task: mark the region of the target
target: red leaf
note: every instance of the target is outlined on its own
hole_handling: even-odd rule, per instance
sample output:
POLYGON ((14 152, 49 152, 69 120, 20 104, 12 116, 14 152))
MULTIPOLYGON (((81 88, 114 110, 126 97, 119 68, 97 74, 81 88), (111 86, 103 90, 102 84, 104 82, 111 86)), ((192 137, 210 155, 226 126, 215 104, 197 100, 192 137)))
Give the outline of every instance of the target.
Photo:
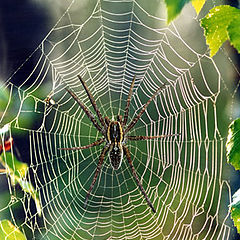
POLYGON ((13 139, 11 136, 9 139, 4 142, 4 146, 2 145, 0 145, 0 156, 2 154, 3 150, 8 151, 10 150, 13 144, 13 139))

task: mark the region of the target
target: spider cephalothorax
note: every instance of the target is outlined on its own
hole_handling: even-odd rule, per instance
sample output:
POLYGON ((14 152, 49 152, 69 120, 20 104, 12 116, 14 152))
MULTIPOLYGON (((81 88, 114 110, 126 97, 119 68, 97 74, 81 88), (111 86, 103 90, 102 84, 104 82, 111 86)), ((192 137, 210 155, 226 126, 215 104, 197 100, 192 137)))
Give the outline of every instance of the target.
POLYGON ((129 136, 128 133, 135 125, 145 111, 147 107, 150 103, 163 88, 163 87, 158 88, 156 92, 153 95, 146 103, 136 117, 127 125, 129 108, 135 79, 134 77, 130 88, 126 105, 123 120, 121 115, 117 116, 117 121, 112 121, 107 117, 103 118, 97 106, 95 101, 86 84, 80 76, 78 76, 89 98, 98 118, 99 122, 98 122, 93 114, 79 99, 70 89, 66 89, 69 93, 79 105, 91 121, 95 127, 103 136, 103 137, 92 143, 88 145, 79 147, 63 148, 59 149, 66 150, 75 150, 84 149, 99 145, 105 142, 105 146, 104 146, 100 155, 96 171, 95 172, 94 177, 87 194, 85 200, 84 207, 86 207, 88 199, 96 181, 102 165, 106 154, 109 152, 109 157, 111 165, 115 171, 120 168, 124 155, 126 156, 132 172, 142 193, 153 212, 157 212, 156 211, 146 193, 139 179, 132 162, 130 152, 126 144, 127 140, 133 141, 153 139, 160 138, 177 135, 177 134, 166 135, 152 136, 129 136))

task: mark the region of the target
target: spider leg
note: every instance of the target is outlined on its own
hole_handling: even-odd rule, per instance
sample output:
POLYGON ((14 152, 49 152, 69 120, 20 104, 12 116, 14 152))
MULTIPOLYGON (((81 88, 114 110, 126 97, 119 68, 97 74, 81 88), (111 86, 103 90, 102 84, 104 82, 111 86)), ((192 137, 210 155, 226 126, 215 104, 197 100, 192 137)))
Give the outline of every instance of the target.
POLYGON ((165 86, 163 86, 157 89, 157 90, 152 96, 145 104, 142 109, 136 117, 130 122, 125 131, 125 133, 126 133, 133 128, 138 121, 139 119, 145 111, 148 106, 151 102, 157 95, 161 90, 165 88, 165 86))
POLYGON ((89 189, 85 199, 84 206, 85 209, 87 204, 87 203, 91 192, 97 179, 99 173, 101 169, 102 163, 103 165, 103 161, 105 157, 105 156, 109 149, 109 145, 105 145, 103 149, 99 158, 99 159, 96 171, 95 172, 94 177, 89 189))
POLYGON ((102 133, 102 129, 100 125, 99 125, 91 111, 89 110, 88 109, 79 99, 71 90, 66 88, 66 89, 68 92, 79 105, 83 110, 88 117, 96 128, 98 128, 96 129, 102 133))
POLYGON ((138 177, 134 167, 132 163, 130 152, 128 148, 124 145, 123 146, 124 154, 126 155, 127 159, 133 174, 141 191, 145 198, 147 202, 147 203, 154 213, 156 212, 156 211, 147 195, 138 177))
POLYGON ((110 122, 110 119, 106 116, 104 119, 107 126, 109 126, 110 122))
POLYGON ((60 150, 77 150, 90 148, 95 146, 99 145, 104 142, 104 138, 100 138, 102 139, 99 139, 96 141, 90 144, 83 146, 79 147, 65 148, 57 148, 60 150))
POLYGON ((136 77, 135 75, 134 77, 131 84, 129 91, 127 102, 125 109, 124 115, 123 126, 125 126, 127 122, 128 118, 128 116, 130 104, 131 99, 133 90, 134 84, 136 77))
POLYGON ((103 118, 100 112, 94 99, 85 82, 81 77, 81 76, 78 75, 78 77, 82 84, 88 96, 95 111, 102 126, 105 127, 105 123, 103 118))
POLYGON ((126 136, 127 140, 133 141, 144 140, 154 139, 161 138, 169 137, 174 136, 178 136, 181 134, 168 134, 170 135, 166 135, 150 136, 126 136))

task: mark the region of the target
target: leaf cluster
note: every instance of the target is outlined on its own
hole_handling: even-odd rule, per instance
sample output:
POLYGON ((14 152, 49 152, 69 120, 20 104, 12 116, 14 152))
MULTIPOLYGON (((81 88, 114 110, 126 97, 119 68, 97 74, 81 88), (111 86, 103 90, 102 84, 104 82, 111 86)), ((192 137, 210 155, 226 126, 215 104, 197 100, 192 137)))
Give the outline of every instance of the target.
MULTIPOLYGON (((27 164, 22 162, 17 159, 13 152, 9 152, 12 148, 13 142, 12 138, 11 138, 1 144, 0 145, 0 162, 4 169, 0 169, 0 173, 4 173, 10 177, 11 181, 11 185, 14 186, 18 183, 21 187, 23 192, 30 194, 35 203, 37 211, 39 216, 41 216, 41 206, 39 198, 39 194, 37 190, 33 186, 30 181, 27 180, 28 166, 27 164)), ((25 240, 26 238, 24 234, 8 220, 2 220, 0 223, 0 239, 15 240, 25 240)))
MULTIPOLYGON (((213 7, 205 17, 201 19, 201 25, 204 29, 204 34, 206 38, 206 42, 209 46, 210 50, 210 56, 213 57, 217 53, 219 49, 226 40, 229 40, 232 45, 236 48, 239 53, 240 51, 240 33, 239 29, 240 15, 240 10, 234 7, 227 5, 220 5, 220 6, 213 7)), ((169 23, 176 18, 183 8, 190 0, 165 0, 167 8, 168 14, 168 23, 169 23)), ((191 2, 198 15, 201 10, 206 0, 192 0, 191 2)))

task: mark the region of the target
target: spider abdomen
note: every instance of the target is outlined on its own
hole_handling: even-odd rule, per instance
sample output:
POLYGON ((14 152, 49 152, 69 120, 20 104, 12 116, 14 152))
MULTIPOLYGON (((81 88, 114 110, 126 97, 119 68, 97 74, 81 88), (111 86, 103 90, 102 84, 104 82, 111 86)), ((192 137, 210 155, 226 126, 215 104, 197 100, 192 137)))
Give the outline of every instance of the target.
POLYGON ((121 165, 121 164, 123 156, 122 142, 124 137, 123 136, 123 132, 122 127, 119 121, 111 121, 109 125, 107 131, 107 140, 110 145, 109 156, 111 165, 116 171, 121 165))
POLYGON ((120 169, 118 168, 122 165, 121 164, 123 157, 123 151, 121 143, 117 142, 115 142, 110 145, 110 147, 109 156, 111 165, 115 170, 120 169))

